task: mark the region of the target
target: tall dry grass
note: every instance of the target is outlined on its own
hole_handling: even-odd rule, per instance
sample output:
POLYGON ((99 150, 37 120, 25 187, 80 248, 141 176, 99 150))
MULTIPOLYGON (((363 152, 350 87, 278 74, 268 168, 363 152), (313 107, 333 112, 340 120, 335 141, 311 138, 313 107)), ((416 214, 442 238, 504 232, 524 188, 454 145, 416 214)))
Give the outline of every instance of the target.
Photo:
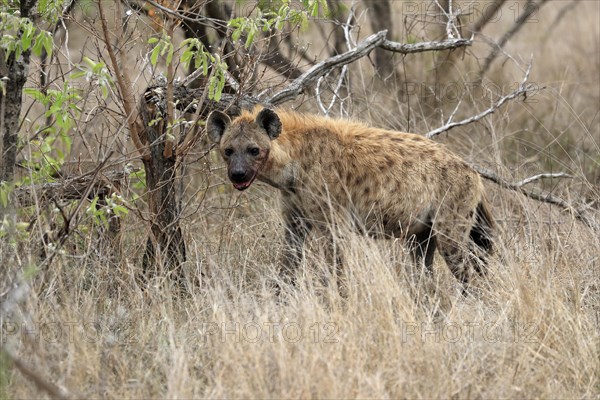
MULTIPOLYGON (((428 282, 412 266, 409 259, 395 244, 379 242, 345 232, 338 244, 345 255, 346 297, 320 278, 332 273, 317 254, 309 252, 296 288, 286 287, 279 302, 269 288, 269 281, 279 279, 275 271, 276 256, 281 251, 277 212, 267 209, 276 205, 262 199, 252 208, 265 207, 245 217, 224 220, 229 240, 212 240, 219 234, 213 225, 208 229, 187 227, 192 254, 188 272, 197 276, 200 268, 209 275, 185 297, 176 297, 166 281, 143 292, 131 278, 137 266, 103 262, 107 255, 62 255, 45 275, 44 290, 33 290, 2 333, 23 360, 49 379, 83 397, 171 398, 210 397, 371 397, 375 398, 520 397, 597 397, 599 386, 598 340, 600 239, 579 223, 520 197, 494 207, 498 216, 519 214, 522 219, 501 221, 498 255, 491 260, 488 277, 476 280, 470 295, 465 297, 439 257, 435 260, 436 283, 428 282), (433 285, 439 286, 436 295, 430 290, 433 285)), ((10 398, 32 398, 41 394, 14 370, 4 393, 10 398)), ((90 234, 81 245, 96 247, 96 241, 90 234)))
MULTIPOLYGON (((486 277, 477 279, 466 298, 438 255, 435 260, 435 278, 428 278, 414 268, 399 243, 372 240, 340 228, 335 245, 344 255, 343 279, 345 296, 340 295, 316 238, 310 238, 296 288, 285 286, 279 301, 270 286, 277 279, 277 262, 284 246, 275 190, 259 183, 242 194, 230 190, 217 158, 208 158, 188 168, 183 224, 190 256, 186 268, 190 283, 188 294, 177 293, 168 280, 160 279, 144 290, 135 280, 147 230, 134 211, 123 222, 123 233, 117 245, 103 238, 88 218, 46 269, 39 266, 39 242, 45 228, 34 225, 30 236, 2 242, 0 292, 10 312, 2 319, 1 339, 19 359, 46 379, 82 398, 278 398, 282 397, 375 398, 598 398, 600 393, 600 245, 599 235, 564 211, 487 183, 488 194, 499 226, 496 248, 486 277), (30 283, 25 296, 13 304, 6 300, 23 281, 30 283)), ((533 48, 535 54, 532 81, 551 87, 536 96, 537 103, 516 102, 482 123, 459 129, 438 139, 469 160, 489 166, 508 179, 519 179, 538 171, 564 169, 576 178, 539 185, 571 201, 588 200, 590 218, 600 223, 597 205, 599 171, 598 80, 598 4, 586 1, 556 27, 550 27, 559 7, 548 5, 539 16, 539 24, 525 28, 506 50, 527 60, 533 48), (548 32, 548 39, 540 45, 539 32, 548 32)), ((378 125, 423 132, 440 124, 441 116, 429 111, 427 101, 411 96, 408 104, 397 96, 402 87, 373 91, 372 71, 366 67, 353 76, 352 115, 378 125)), ((16 369, 0 364, 0 396, 10 398, 37 398, 46 396, 16 369)), ((522 69, 498 59, 488 80, 508 84, 522 79, 522 69)), ((432 60, 425 55, 397 62, 417 82, 430 69, 432 60)), ((487 99, 480 99, 458 113, 457 117, 486 109, 487 99)), ((474 57, 465 59, 460 80, 469 82, 468 72, 474 57)), ((483 57, 487 51, 474 49, 475 56, 483 57)), ((511 20, 498 21, 498 31, 511 20)), ((42 220, 52 211, 41 209, 42 220)))

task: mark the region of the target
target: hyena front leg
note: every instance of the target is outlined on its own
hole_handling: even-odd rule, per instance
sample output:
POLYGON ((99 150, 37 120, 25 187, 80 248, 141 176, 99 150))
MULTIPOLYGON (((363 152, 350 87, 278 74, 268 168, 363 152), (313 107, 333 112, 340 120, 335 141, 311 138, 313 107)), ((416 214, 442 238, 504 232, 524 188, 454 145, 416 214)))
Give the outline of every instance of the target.
POLYGON ((421 263, 423 262, 428 274, 433 274, 433 265, 434 253, 437 246, 436 238, 431 229, 431 225, 428 225, 424 230, 414 235, 413 259, 417 267, 421 267, 421 263))
POLYGON ((281 274, 283 279, 290 283, 295 284, 295 276, 298 265, 301 264, 304 244, 312 226, 304 217, 301 211, 296 207, 284 203, 283 215, 285 228, 285 247, 283 251, 281 274))

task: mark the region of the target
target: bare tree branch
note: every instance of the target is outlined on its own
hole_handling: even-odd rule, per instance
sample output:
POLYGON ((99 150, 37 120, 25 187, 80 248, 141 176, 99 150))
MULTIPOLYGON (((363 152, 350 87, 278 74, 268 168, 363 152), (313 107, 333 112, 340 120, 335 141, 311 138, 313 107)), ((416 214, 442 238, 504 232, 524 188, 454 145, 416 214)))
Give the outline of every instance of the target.
POLYGON ((405 44, 388 40, 384 40, 380 47, 389 51, 405 54, 409 54, 430 51, 450 50, 472 45, 472 41, 468 39, 460 39, 450 39, 439 41, 424 42, 411 44, 405 44))
POLYGON ((95 196, 109 196, 121 182, 128 177, 130 171, 126 168, 120 171, 112 171, 101 173, 99 179, 90 173, 54 182, 44 183, 36 185, 26 185, 16 188, 13 193, 16 204, 20 207, 26 207, 38 204, 43 204, 54 199, 67 200, 79 200, 83 198, 88 188, 91 188, 88 195, 95 196))
POLYGON ((573 176, 569 174, 562 172, 558 172, 560 173, 541 173, 524 179, 514 184, 517 185, 515 186, 521 187, 530 183, 546 178, 573 178, 573 176))
MULTIPOLYGON (((561 207, 587 226, 595 231, 600 233, 600 225, 592 219, 587 216, 584 210, 576 208, 564 200, 550 193, 545 194, 524 189, 523 185, 540 178, 541 174, 528 178, 516 183, 510 182, 500 177, 490 170, 483 167, 471 164, 471 167, 477 171, 481 176, 493 182, 506 189, 518 192, 532 199, 542 202, 547 203, 561 207)), ((564 174, 559 177, 564 177, 568 174, 564 174)))
POLYGON ((492 114, 509 101, 516 98, 521 95, 525 95, 529 92, 539 89, 537 86, 527 84, 532 64, 530 63, 526 72, 523 80, 517 89, 508 95, 504 96, 497 101, 489 108, 478 114, 457 122, 452 122, 451 119, 453 117, 454 113, 452 115, 445 125, 431 131, 425 135, 428 139, 450 130, 458 126, 464 126, 480 120, 488 115, 492 114))
POLYGON ((368 37, 357 45, 355 49, 327 59, 317 64, 291 83, 289 86, 267 99, 266 103, 277 105, 296 98, 299 95, 307 88, 313 84, 321 77, 334 68, 343 66, 359 59, 370 53, 375 48, 379 46, 384 42, 387 31, 382 31, 368 37))
MULTIPOLYGON (((331 72, 333 69, 345 66, 365 56, 378 46, 386 50, 406 54, 417 53, 427 51, 448 50, 471 45, 471 41, 464 39, 447 40, 438 42, 427 42, 412 44, 403 44, 384 39, 388 31, 382 31, 368 37, 356 45, 356 47, 342 54, 334 56, 322 61, 315 65, 292 82, 289 86, 266 99, 262 99, 263 93, 269 93, 265 91, 256 97, 238 94, 234 96, 223 92, 221 102, 207 101, 202 105, 201 115, 206 115, 210 109, 227 110, 233 114, 238 113, 240 108, 245 109, 251 108, 258 104, 273 106, 281 104, 294 99, 307 88, 317 83, 319 79, 331 72)), ((204 89, 189 89, 185 87, 196 78, 201 72, 196 70, 175 87, 175 99, 179 107, 186 108, 195 100, 202 97, 204 89)), ((159 84, 148 88, 144 96, 148 98, 160 98, 164 96, 164 91, 159 84)))

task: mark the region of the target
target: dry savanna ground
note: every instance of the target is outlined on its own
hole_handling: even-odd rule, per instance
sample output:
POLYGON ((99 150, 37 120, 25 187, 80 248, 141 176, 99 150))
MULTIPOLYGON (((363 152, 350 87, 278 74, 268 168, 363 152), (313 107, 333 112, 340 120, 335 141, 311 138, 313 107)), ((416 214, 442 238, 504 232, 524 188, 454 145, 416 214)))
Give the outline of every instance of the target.
MULTIPOLYGON (((190 282, 187 293, 180 293, 164 278, 143 289, 135 279, 148 228, 142 217, 144 199, 132 199, 141 190, 135 180, 122 192, 132 201, 117 241, 86 218, 45 269, 40 267, 40 236, 53 226, 33 225, 29 235, 2 241, 2 326, 0 340, 36 377, 26 376, 3 359, 0 369, 1 398, 40 398, 49 395, 34 383, 43 379, 79 398, 533 398, 600 398, 600 235, 562 208, 534 200, 486 181, 486 187, 498 225, 495 255, 490 259, 488 276, 475 280, 468 296, 464 296, 439 255, 435 258, 435 278, 424 277, 398 243, 373 240, 339 227, 335 229, 336 246, 344 255, 345 296, 341 296, 316 237, 310 238, 296 288, 285 286, 279 301, 268 283, 278 279, 277 266, 284 244, 276 191, 261 183, 242 193, 231 190, 217 155, 203 156, 201 145, 185 170, 182 224, 189 254, 185 269, 190 282)), ((586 214, 594 224, 600 224, 598 204, 600 177, 600 59, 599 4, 586 0, 558 19, 567 1, 552 1, 506 45, 504 54, 493 65, 487 79, 504 89, 520 81, 532 53, 534 58, 530 81, 546 88, 527 101, 520 99, 478 123, 451 131, 436 138, 470 161, 488 167, 512 182, 543 171, 567 171, 573 178, 534 182, 530 189, 554 193, 567 201, 587 205, 586 214)), ((442 116, 427 111, 428 102, 400 85, 391 89, 374 83, 369 62, 354 71, 352 93, 347 104, 353 116, 379 126, 423 132, 441 125, 442 116)), ((453 67, 453 82, 463 89, 490 47, 482 40, 453 67)), ((424 82, 432 64, 431 54, 394 59, 410 82, 424 82)), ((88 143, 98 139, 98 146, 117 146, 120 131, 108 124, 89 127, 88 143), (98 127, 109 137, 99 138, 98 127)), ((490 103, 483 95, 458 110, 457 117, 477 114, 490 103)), ((506 16, 493 23, 487 33, 504 32, 514 21, 506 16)), ((49 222, 52 211, 41 207, 30 212, 49 222)), ((445 120, 453 109, 452 98, 444 98, 445 120)), ((509 6, 523 2, 507 2, 504 16, 514 11, 509 6)), ((318 111, 307 97, 304 108, 318 111)), ((402 21, 400 5, 396 3, 397 20, 402 21)), ((72 43, 69 55, 81 55, 72 43)), ((398 27, 398 41, 406 38, 398 27)))

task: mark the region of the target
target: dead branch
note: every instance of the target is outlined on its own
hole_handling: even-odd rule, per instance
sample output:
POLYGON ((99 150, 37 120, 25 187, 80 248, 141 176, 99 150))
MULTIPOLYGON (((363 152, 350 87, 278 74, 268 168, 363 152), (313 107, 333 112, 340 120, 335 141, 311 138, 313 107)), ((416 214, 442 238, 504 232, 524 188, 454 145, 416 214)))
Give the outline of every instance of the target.
MULTIPOLYGON (((342 67, 364 57, 377 47, 381 47, 387 50, 404 54, 417 53, 427 51, 448 50, 471 45, 471 41, 464 39, 456 39, 437 42, 427 42, 412 44, 403 44, 386 40, 387 31, 381 31, 366 38, 349 51, 329 58, 320 62, 305 72, 284 89, 266 99, 262 99, 264 92, 257 96, 223 93, 219 102, 206 99, 203 88, 193 89, 186 87, 202 72, 199 70, 195 71, 179 83, 175 82, 174 87, 174 100, 180 110, 186 109, 190 112, 197 112, 197 107, 192 104, 199 99, 203 99, 199 116, 207 116, 209 112, 215 109, 228 112, 232 115, 239 114, 242 109, 251 109, 260 104, 267 106, 275 106, 293 100, 305 90, 318 82, 320 78, 330 73, 333 69, 342 67)), ((158 83, 147 88, 142 99, 153 104, 164 104, 166 89, 162 83, 158 83)))
MULTIPOLYGON (((550 193, 545 194, 524 189, 524 185, 533 181, 539 179, 545 175, 549 177, 554 174, 541 174, 528 178, 516 183, 510 182, 500 177, 490 170, 480 166, 472 164, 472 168, 476 170, 481 176, 497 184, 503 188, 518 192, 534 200, 558 206, 567 211, 577 219, 596 232, 600 232, 600 225, 586 215, 584 210, 576 208, 564 200, 550 193)), ((557 177, 565 177, 569 174, 559 173, 557 177)))
MULTIPOLYGON (((243 109, 251 109, 257 105, 261 104, 269 106, 275 106, 294 99, 304 90, 317 82, 319 78, 325 75, 335 68, 342 67, 363 57, 383 42, 387 31, 383 31, 368 37, 357 45, 354 49, 339 55, 331 57, 317 64, 291 83, 288 87, 264 100, 251 96, 238 94, 234 95, 223 93, 219 102, 208 100, 202 101, 200 115, 207 116, 210 111, 217 109, 228 112, 233 115, 238 114, 243 109)), ((174 99, 179 109, 187 109, 193 112, 197 112, 197 108, 192 104, 198 99, 205 98, 203 89, 190 89, 184 86, 193 80, 185 77, 182 81, 184 85, 175 83, 174 88, 174 99)), ((167 91, 162 82, 157 82, 157 84, 147 88, 142 98, 142 102, 162 106, 167 91)), ((195 70, 192 75, 198 74, 195 70)))
POLYGON ((432 138, 442 133, 450 130, 458 126, 464 126, 480 120, 485 117, 493 113, 503 106, 505 103, 522 95, 526 96, 530 92, 539 89, 537 86, 527 84, 532 65, 532 63, 530 63, 526 72, 524 78, 517 89, 508 95, 504 96, 497 101, 489 108, 478 114, 457 122, 453 122, 451 121, 455 113, 453 113, 446 124, 429 132, 425 136, 428 138, 432 138))
POLYGON ((471 39, 464 39, 460 38, 458 39, 448 39, 441 41, 424 42, 411 44, 405 44, 388 40, 384 40, 380 47, 389 51, 405 54, 410 54, 431 51, 450 50, 473 45, 471 39))
POLYGON ((515 186, 521 187, 528 184, 542 179, 549 178, 573 178, 573 176, 569 174, 562 172, 558 173, 541 173, 524 179, 514 184, 517 185, 515 186))
POLYGON ((351 63, 367 55, 375 48, 379 46, 384 42, 387 31, 382 31, 368 37, 360 43, 352 50, 336 56, 332 57, 320 62, 296 79, 286 88, 267 99, 266 103, 277 105, 294 99, 310 86, 332 69, 351 63))
POLYGON ((90 173, 59 181, 28 186, 17 187, 13 193, 17 207, 28 207, 37 204, 44 204, 56 200, 80 200, 89 188, 89 194, 93 196, 109 196, 122 181, 128 177, 130 171, 124 170, 120 171, 103 172, 100 179, 90 173))

